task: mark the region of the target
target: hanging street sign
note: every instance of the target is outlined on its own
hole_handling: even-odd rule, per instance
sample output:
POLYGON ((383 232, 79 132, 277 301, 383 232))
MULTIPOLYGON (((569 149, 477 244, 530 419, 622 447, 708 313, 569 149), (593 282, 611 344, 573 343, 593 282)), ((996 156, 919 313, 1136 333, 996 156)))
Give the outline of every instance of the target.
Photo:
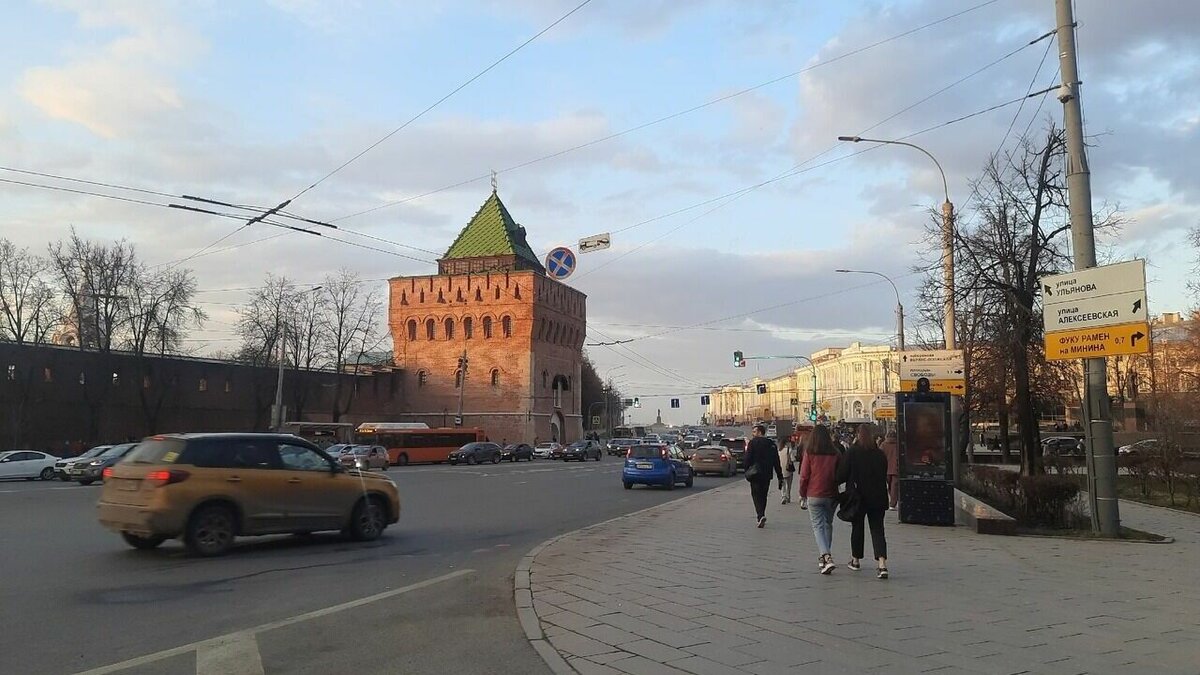
POLYGON ((915 391, 915 381, 922 378, 933 380, 955 380, 965 382, 965 372, 963 354, 962 350, 949 350, 905 351, 900 353, 900 381, 904 382, 909 381, 914 383, 914 389, 907 389, 903 391, 915 391))
POLYGON ((592 416, 591 421, 591 428, 598 428, 601 424, 601 416, 592 416))
MULTIPOLYGON (((965 394, 966 387, 965 380, 959 379, 928 379, 929 385, 929 391, 935 393, 948 393, 960 396, 965 394)), ((901 380, 900 390, 903 392, 914 392, 918 390, 918 380, 901 380)))
POLYGON ((559 247, 552 250, 546 257, 545 266, 549 275, 553 278, 560 280, 567 278, 572 274, 576 266, 576 256, 569 248, 563 247, 559 247))
POLYGON ((1059 360, 1089 358, 1105 356, 1139 354, 1149 352, 1150 331, 1148 323, 1142 322, 1094 328, 1087 328, 1049 333, 1045 333, 1045 351, 1047 360, 1059 360))
POLYGON ((578 249, 581 254, 589 252, 607 249, 611 247, 611 237, 609 233, 603 233, 578 240, 578 249))
POLYGON ((1145 282, 1145 262, 1140 259, 1041 278, 1046 359, 1063 360, 1147 353, 1150 348, 1150 333, 1145 282))

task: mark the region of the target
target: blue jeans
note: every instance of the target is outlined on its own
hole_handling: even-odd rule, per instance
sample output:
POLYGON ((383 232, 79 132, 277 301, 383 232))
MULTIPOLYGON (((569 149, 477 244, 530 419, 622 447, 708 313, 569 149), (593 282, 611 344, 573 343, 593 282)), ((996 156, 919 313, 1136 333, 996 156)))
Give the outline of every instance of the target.
POLYGON ((808 499, 808 506, 815 539, 821 555, 830 554, 832 545, 833 531, 832 522, 835 510, 835 503, 833 498, 819 498, 813 497, 808 499))

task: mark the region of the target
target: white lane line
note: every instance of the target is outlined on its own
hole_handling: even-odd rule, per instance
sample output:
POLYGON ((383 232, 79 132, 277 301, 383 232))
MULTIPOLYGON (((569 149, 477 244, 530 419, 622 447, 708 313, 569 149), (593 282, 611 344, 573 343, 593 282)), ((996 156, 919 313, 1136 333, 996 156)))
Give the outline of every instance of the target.
POLYGON ((76 675, 105 675, 180 655, 213 647, 217 647, 241 634, 253 635, 365 605, 431 586, 475 572, 471 569, 463 569, 434 578, 344 603, 324 608, 209 639, 195 642, 78 673, 76 675))
POLYGON ((265 675, 256 637, 253 633, 244 633, 236 633, 217 643, 197 648, 196 661, 196 675, 265 675))

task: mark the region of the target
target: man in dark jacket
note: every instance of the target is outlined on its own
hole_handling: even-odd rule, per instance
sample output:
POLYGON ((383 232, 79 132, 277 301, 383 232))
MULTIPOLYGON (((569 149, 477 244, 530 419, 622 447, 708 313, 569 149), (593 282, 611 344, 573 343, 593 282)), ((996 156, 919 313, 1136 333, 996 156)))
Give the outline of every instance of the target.
POLYGON ((746 477, 750 484, 752 497, 757 515, 757 527, 762 528, 766 523, 765 512, 772 474, 776 477, 781 490, 783 483, 783 474, 778 451, 773 441, 765 436, 766 430, 765 425, 759 424, 753 428, 752 437, 745 451, 746 477))

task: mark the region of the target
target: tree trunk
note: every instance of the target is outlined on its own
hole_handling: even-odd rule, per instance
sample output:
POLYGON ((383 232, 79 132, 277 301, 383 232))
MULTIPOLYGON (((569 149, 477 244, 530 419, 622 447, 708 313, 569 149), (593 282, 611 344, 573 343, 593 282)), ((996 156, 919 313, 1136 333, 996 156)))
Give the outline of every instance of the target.
POLYGON ((1008 464, 1011 460, 1011 450, 1009 408, 1006 400, 1002 399, 998 409, 998 423, 1000 436, 999 440, 1001 449, 1001 455, 1002 463, 1008 464))
POLYGON ((1028 352, 1026 348, 1027 340, 1023 336, 1013 348, 1016 403, 1022 453, 1021 471, 1022 475, 1034 475, 1043 473, 1038 436, 1038 424, 1035 418, 1030 384, 1028 352))

